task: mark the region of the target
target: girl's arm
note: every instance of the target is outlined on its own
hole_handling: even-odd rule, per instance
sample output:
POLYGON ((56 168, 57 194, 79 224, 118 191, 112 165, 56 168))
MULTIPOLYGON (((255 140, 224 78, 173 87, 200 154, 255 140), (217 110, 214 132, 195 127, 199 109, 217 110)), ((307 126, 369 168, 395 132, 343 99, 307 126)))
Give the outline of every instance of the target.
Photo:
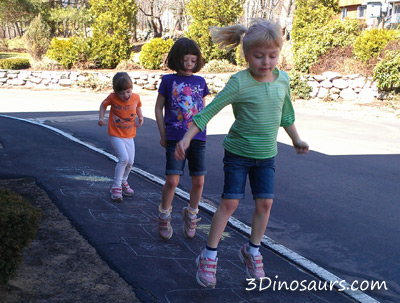
POLYGON ((142 112, 141 106, 140 108, 139 106, 136 110, 137 116, 139 121, 140 122, 136 124, 136 127, 141 127, 143 125, 144 119, 142 112))
POLYGON ((185 152, 186 150, 189 146, 191 141, 200 130, 195 123, 192 123, 188 130, 185 134, 183 138, 176 145, 175 153, 174 155, 175 159, 179 160, 183 160, 185 157, 185 152))
POLYGON ((104 101, 103 101, 100 106, 99 113, 99 119, 98 124, 99 126, 103 126, 107 124, 105 120, 104 119, 107 107, 104 105, 104 101))
POLYGON ((290 125, 285 127, 284 128, 287 133, 292 140, 294 148, 295 148, 297 153, 300 154, 304 154, 308 153, 309 149, 309 145, 305 142, 301 140, 298 133, 294 123, 290 125))
POLYGON ((161 146, 166 147, 166 134, 164 116, 163 111, 165 104, 165 97, 159 93, 158 94, 155 107, 155 115, 160 135, 161 138, 160 141, 161 146))

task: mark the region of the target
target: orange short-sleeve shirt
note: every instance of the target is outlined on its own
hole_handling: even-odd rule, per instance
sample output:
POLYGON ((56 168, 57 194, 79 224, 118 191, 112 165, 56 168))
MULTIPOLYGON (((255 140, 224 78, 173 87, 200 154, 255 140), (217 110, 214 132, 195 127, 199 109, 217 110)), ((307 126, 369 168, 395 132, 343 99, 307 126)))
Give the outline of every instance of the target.
POLYGON ((136 109, 142 106, 139 95, 133 94, 129 101, 125 102, 119 99, 115 93, 112 93, 102 102, 105 107, 111 106, 109 117, 108 130, 108 135, 124 138, 132 138, 136 136, 136 125, 135 127, 136 109))

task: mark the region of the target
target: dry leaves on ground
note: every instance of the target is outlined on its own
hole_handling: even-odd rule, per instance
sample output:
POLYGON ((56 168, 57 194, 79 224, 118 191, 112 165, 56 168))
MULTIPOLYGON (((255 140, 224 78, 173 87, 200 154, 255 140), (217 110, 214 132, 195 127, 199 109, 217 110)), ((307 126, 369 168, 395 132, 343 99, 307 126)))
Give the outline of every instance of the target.
POLYGON ((43 190, 37 186, 33 178, 22 178, 24 179, 0 180, 0 188, 8 188, 24 197, 28 201, 42 210, 42 217, 36 238, 24 251, 24 260, 19 269, 16 276, 6 286, 0 286, 0 297, 2 303, 40 302, 67 302, 104 303, 139 302, 130 286, 100 258, 93 247, 74 229, 66 217, 62 215, 43 190))

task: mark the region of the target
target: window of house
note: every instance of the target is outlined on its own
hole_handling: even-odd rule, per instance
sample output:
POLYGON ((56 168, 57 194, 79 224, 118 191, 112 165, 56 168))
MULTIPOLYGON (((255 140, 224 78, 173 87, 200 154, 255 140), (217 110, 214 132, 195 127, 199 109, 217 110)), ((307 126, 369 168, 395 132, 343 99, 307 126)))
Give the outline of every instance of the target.
POLYGON ((343 8, 342 11, 341 15, 341 19, 343 19, 347 17, 348 10, 346 9, 348 8, 343 8))
POLYGON ((366 6, 359 6, 357 9, 357 18, 364 18, 366 13, 366 6))

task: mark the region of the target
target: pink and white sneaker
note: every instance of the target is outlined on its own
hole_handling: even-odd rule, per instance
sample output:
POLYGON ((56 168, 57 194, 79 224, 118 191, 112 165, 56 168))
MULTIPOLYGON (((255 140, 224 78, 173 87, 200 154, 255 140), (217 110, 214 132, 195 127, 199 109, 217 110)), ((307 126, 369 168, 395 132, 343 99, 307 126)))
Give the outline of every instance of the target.
POLYGON ((123 198, 122 193, 122 188, 120 187, 112 187, 110 191, 111 195, 111 199, 115 202, 122 202, 123 198))
POLYGON ((122 193, 124 196, 128 196, 130 197, 134 195, 134 191, 129 185, 127 181, 123 181, 122 184, 122 193))
POLYGON ((263 261, 262 263, 263 258, 261 254, 254 256, 251 254, 247 252, 247 247, 248 243, 247 243, 240 249, 239 254, 239 256, 242 262, 245 264, 246 268, 246 273, 247 277, 251 279, 252 278, 257 280, 258 282, 261 278, 265 277, 265 273, 263 269, 263 261))
POLYGON ((158 222, 158 233, 161 238, 165 240, 169 240, 172 236, 173 232, 173 229, 171 225, 171 216, 170 216, 166 219, 162 219, 159 217, 152 219, 157 222, 158 222))
POLYGON ((215 288, 216 284, 216 274, 218 258, 214 260, 209 258, 205 258, 203 257, 203 253, 201 251, 201 254, 197 257, 196 261, 197 267, 196 279, 199 285, 209 288, 215 288))
POLYGON ((188 207, 184 207, 182 210, 182 217, 184 222, 183 225, 183 232, 186 237, 190 239, 193 239, 195 235, 197 226, 196 223, 200 221, 203 218, 197 218, 197 216, 194 218, 193 219, 189 217, 188 211, 188 207))

